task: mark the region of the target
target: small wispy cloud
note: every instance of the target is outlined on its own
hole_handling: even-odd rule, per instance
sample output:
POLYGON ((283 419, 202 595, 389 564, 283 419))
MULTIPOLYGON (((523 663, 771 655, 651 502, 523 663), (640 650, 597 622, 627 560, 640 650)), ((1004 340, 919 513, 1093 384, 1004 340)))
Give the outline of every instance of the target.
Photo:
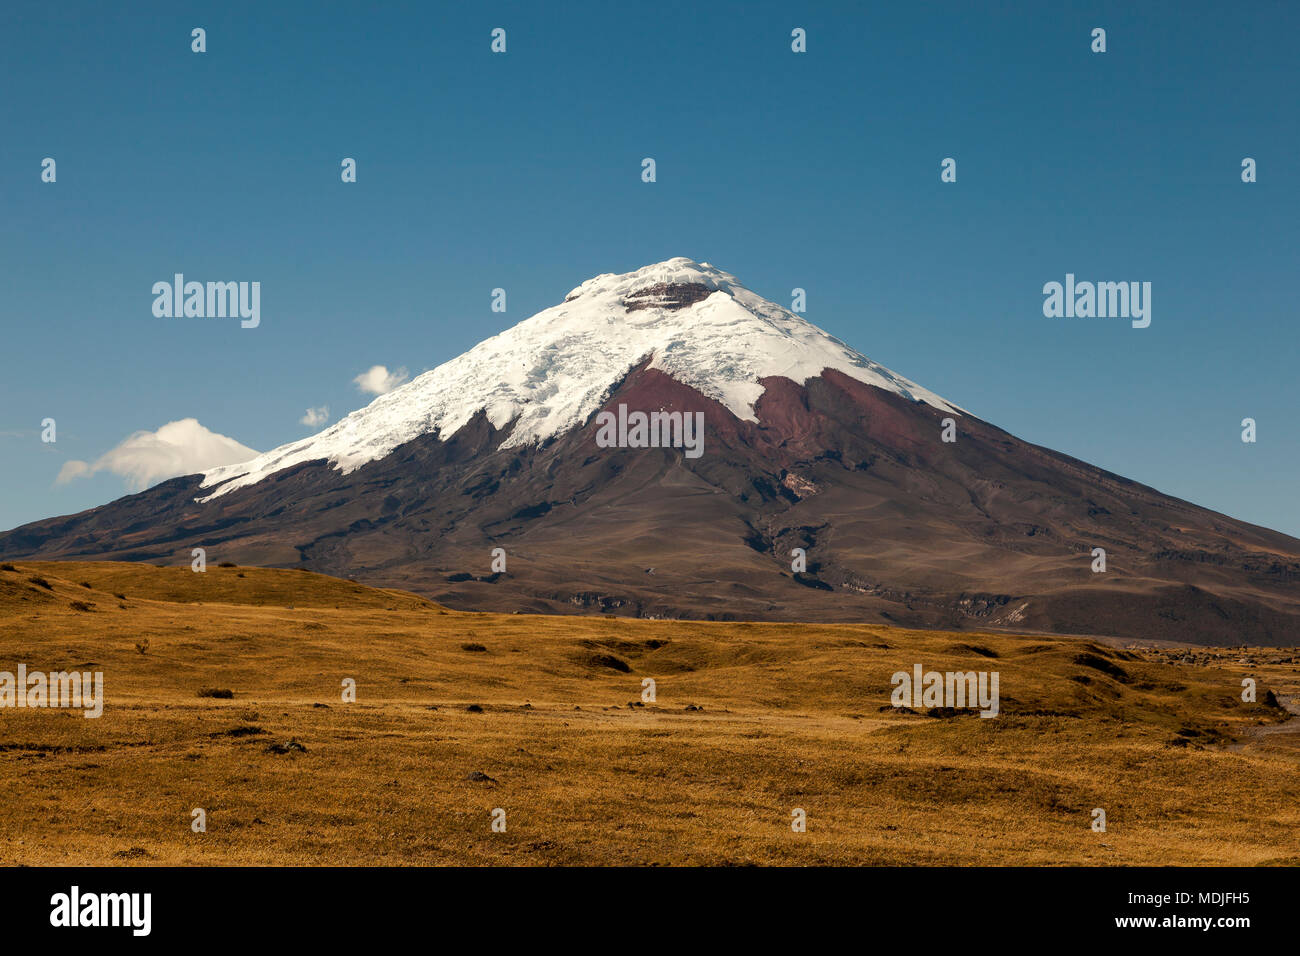
POLYGON ((359 390, 365 393, 381 395, 393 390, 405 382, 410 377, 407 369, 403 367, 391 372, 384 365, 375 365, 365 372, 357 376, 353 380, 359 390))
POLYGON ((319 406, 321 407, 309 408, 300 420, 300 424, 311 427, 316 427, 321 425, 328 421, 330 416, 328 406, 319 406))
POLYGON ((194 474, 214 467, 245 461, 257 456, 258 452, 228 437, 211 431, 191 417, 166 424, 155 431, 137 431, 92 463, 75 460, 65 462, 55 482, 62 485, 104 470, 123 477, 130 491, 141 491, 161 481, 182 475, 194 474))

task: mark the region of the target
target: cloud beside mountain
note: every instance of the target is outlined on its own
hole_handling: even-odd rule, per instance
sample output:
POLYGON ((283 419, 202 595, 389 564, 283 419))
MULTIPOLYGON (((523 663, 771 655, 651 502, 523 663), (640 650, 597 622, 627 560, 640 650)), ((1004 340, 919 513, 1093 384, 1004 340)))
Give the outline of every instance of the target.
POLYGON ((303 417, 299 420, 301 424, 310 427, 318 427, 329 420, 330 415, 328 406, 319 406, 321 407, 308 408, 303 417))
POLYGON ((192 417, 168 423, 153 432, 142 430, 134 433, 92 463, 76 460, 65 462, 55 482, 63 484, 104 471, 124 477, 129 490, 141 491, 163 480, 257 457, 258 452, 226 436, 211 431, 192 417))
POLYGON ((391 391, 403 384, 410 377, 406 368, 400 368, 391 372, 383 365, 374 365, 366 372, 354 377, 354 383, 361 392, 369 394, 381 395, 391 391))

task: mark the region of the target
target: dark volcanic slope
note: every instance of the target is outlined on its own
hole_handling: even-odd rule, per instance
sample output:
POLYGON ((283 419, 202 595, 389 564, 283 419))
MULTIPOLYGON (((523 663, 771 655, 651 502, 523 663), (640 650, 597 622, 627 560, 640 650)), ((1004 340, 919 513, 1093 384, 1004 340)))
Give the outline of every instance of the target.
POLYGON ((957 417, 958 441, 940 442, 942 412, 829 371, 801 386, 787 379, 768 379, 754 425, 658 371, 642 367, 631 372, 605 406, 706 412, 705 454, 694 461, 671 449, 599 449, 593 423, 534 448, 498 449, 505 436, 481 414, 448 440, 425 436, 344 477, 321 461, 301 465, 200 506, 197 476, 181 478, 79 515, 40 521, 0 535, 0 557, 124 559, 189 564, 191 547, 206 547, 209 561, 296 567, 414 590, 456 607, 507 610, 600 611, 646 616, 790 620, 868 620, 913 626, 996 627, 1223 644, 1285 644, 1300 641, 1300 540, 1199 508, 1063 455, 1028 444, 971 416, 957 417), (491 551, 500 546, 508 552, 508 573, 491 574, 491 551), (807 549, 808 572, 792 574, 790 551, 807 549), (1091 572, 1094 547, 1107 550, 1107 572, 1091 572))

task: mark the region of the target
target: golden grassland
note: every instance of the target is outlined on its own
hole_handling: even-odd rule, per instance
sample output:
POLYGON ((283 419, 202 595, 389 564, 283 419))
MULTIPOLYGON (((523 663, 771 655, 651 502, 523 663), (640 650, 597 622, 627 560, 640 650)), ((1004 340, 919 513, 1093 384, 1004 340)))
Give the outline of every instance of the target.
POLYGON ((453 612, 410 594, 295 571, 211 567, 204 573, 134 564, 19 562, 0 572, 0 670, 96 670, 104 673, 106 705, 99 720, 66 710, 0 709, 0 863, 47 864, 852 864, 1295 864, 1300 861, 1300 749, 1287 711, 1264 700, 1268 688, 1289 706, 1300 683, 1300 655, 1291 650, 1136 651, 1071 638, 910 631, 879 626, 706 623, 453 612), (891 675, 920 663, 928 670, 998 670, 1001 715, 909 713, 890 707, 891 675), (1260 679, 1260 704, 1240 701, 1242 677, 1260 679), (657 701, 639 706, 644 676, 657 681, 657 701), (207 811, 207 833, 191 832, 191 809, 207 811), (807 833, 791 831, 793 809, 807 812, 807 833), (1107 832, 1092 831, 1092 809, 1106 810, 1107 832), (357 702, 342 702, 343 679, 356 680, 357 702), (491 830, 493 808, 506 810, 506 832, 491 830), (230 690, 231 699, 198 696, 203 689, 230 690))

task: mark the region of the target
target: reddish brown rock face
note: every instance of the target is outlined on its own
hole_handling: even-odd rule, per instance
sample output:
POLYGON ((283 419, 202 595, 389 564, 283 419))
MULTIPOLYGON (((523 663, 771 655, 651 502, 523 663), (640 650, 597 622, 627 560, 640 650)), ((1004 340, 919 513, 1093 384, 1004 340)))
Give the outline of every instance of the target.
POLYGON ((196 504, 199 477, 181 478, 79 515, 40 521, 0 535, 0 558, 84 558, 189 563, 191 547, 207 547, 209 560, 310 569, 418 592, 461 608, 733 619, 875 621, 922 627, 1015 629, 1222 644, 1291 644, 1300 632, 1300 541, 1202 509, 1061 454, 1026 443, 971 416, 956 416, 957 442, 939 441, 946 413, 829 371, 801 385, 784 378, 767 378, 752 421, 741 420, 717 402, 644 363, 614 388, 604 408, 704 413, 704 454, 692 461, 676 448, 599 448, 594 422, 536 446, 502 449, 510 428, 496 430, 481 413, 446 441, 426 435, 344 477, 322 461, 302 464, 202 505, 196 504), (1093 547, 1107 549, 1107 573, 1091 573, 1093 547), (491 549, 508 554, 508 573, 491 573, 491 549), (807 572, 791 573, 791 549, 807 551, 807 572))

